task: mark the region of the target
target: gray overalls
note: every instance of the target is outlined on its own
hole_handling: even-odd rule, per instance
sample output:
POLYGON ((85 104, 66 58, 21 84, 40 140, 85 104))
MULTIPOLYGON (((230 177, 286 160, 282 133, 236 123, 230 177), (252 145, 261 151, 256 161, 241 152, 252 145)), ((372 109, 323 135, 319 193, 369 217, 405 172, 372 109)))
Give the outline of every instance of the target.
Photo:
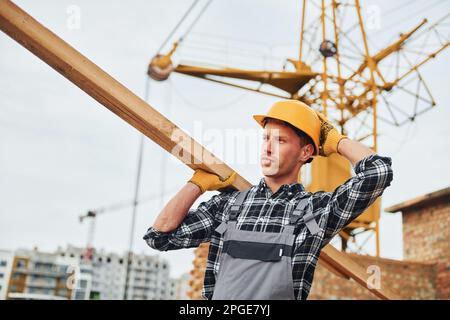
POLYGON ((312 206, 307 197, 301 200, 290 215, 289 224, 284 226, 280 233, 248 231, 237 229, 236 224, 238 215, 249 190, 239 193, 231 208, 228 222, 223 222, 215 230, 223 236, 223 246, 222 253, 219 259, 219 270, 212 299, 217 300, 239 299, 246 300, 295 300, 294 295, 291 260, 295 237, 294 230, 299 219, 302 219, 312 234, 317 234, 320 230, 312 212, 312 206))

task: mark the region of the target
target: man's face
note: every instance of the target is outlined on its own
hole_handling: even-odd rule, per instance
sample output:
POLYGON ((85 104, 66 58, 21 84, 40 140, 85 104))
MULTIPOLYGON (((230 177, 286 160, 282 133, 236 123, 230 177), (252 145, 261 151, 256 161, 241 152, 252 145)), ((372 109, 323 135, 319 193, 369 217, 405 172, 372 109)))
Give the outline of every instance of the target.
POLYGON ((300 161, 306 161, 309 157, 304 149, 302 147, 300 138, 293 129, 278 121, 269 120, 264 128, 262 149, 260 162, 262 169, 263 176, 275 177, 287 175, 300 168, 300 161))

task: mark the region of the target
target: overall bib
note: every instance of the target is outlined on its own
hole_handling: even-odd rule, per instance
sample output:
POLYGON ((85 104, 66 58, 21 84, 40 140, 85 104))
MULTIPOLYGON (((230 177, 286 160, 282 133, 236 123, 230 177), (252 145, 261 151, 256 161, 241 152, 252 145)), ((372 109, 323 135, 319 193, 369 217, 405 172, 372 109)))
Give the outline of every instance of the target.
POLYGON ((308 204, 308 199, 302 199, 291 213, 289 224, 282 227, 282 231, 279 233, 238 230, 236 226, 238 214, 249 190, 240 192, 231 208, 228 222, 223 222, 215 230, 223 236, 223 247, 220 259, 219 270, 212 299, 217 300, 239 299, 244 300, 295 300, 292 272, 292 254, 295 238, 294 230, 299 219, 303 219, 310 232, 314 234, 320 231, 319 227, 312 213, 312 206, 308 204))

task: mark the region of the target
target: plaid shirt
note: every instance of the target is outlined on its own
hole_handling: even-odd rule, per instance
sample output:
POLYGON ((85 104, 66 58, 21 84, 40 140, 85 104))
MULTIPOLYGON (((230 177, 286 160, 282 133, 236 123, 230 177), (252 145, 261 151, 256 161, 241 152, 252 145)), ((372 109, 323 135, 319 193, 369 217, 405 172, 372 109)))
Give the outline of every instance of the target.
MULTIPOLYGON (((273 194, 262 177, 259 184, 252 187, 243 204, 242 210, 237 219, 237 228, 242 230, 268 232, 281 232, 282 227, 289 223, 290 214, 301 199, 309 198, 312 203, 314 214, 318 214, 316 220, 320 228, 320 233, 311 235, 301 219, 295 229, 295 242, 293 248, 292 261, 293 286, 296 299, 306 299, 311 287, 315 269, 321 249, 337 234, 376 200, 390 184, 393 178, 391 166, 391 158, 377 155, 371 155, 358 162, 355 166, 355 176, 351 178, 332 192, 307 192, 301 184, 297 183, 282 186, 273 194)), ((215 282, 220 267, 218 259, 222 250, 223 240, 219 233, 215 232, 215 228, 223 221, 228 221, 229 211, 237 196, 238 191, 227 191, 213 196, 210 200, 203 202, 194 210, 190 210, 181 225, 174 231, 167 233, 158 232, 153 227, 149 228, 144 238, 150 247, 162 251, 196 247, 202 243, 210 241, 209 251, 202 294, 204 298, 211 299, 214 290, 215 282)))

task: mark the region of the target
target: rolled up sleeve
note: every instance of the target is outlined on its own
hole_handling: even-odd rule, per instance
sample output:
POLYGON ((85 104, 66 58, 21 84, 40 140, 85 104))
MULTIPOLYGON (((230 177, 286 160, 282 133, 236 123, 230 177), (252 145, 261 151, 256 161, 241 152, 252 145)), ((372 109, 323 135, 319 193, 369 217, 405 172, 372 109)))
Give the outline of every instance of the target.
POLYGON ((384 157, 374 154, 363 159, 355 165, 355 175, 340 186, 336 188, 334 192, 324 192, 320 194, 322 198, 321 203, 325 207, 328 212, 328 218, 325 233, 325 239, 331 239, 353 220, 374 203, 377 198, 381 196, 384 191, 390 184, 393 179, 392 160, 390 157, 384 157))
POLYGON ((151 248, 161 251, 175 250, 185 248, 198 247, 201 243, 210 241, 213 228, 215 224, 217 214, 220 214, 225 198, 223 194, 219 194, 214 196, 208 201, 200 203, 198 207, 194 210, 190 210, 183 221, 177 229, 167 233, 159 231, 152 227, 148 229, 143 238, 151 248))

